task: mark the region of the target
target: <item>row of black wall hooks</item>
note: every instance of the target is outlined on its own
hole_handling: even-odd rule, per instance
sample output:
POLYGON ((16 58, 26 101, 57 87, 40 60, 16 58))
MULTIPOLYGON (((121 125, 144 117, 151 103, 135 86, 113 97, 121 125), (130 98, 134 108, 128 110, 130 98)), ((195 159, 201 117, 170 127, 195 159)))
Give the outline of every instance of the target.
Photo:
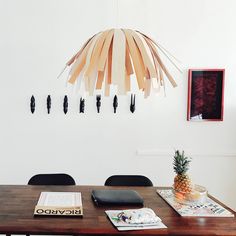
MULTIPOLYGON (((36 102, 35 98, 32 94, 30 101, 30 109, 32 114, 35 112, 36 102)), ((69 105, 67 95, 64 96, 63 105, 63 111, 66 115, 67 114, 69 105)), ((135 94, 131 94, 130 110, 133 114, 135 110, 135 94)), ((50 95, 48 95, 46 100, 47 112, 49 115, 51 108, 52 100, 50 95)), ((81 97, 80 99, 79 110, 80 113, 84 113, 85 107, 85 99, 81 97)), ((100 113, 101 101, 101 95, 96 95, 96 101, 97 113, 100 113)), ((113 105, 114 113, 116 113, 118 105, 118 98, 116 94, 113 99, 113 105)))

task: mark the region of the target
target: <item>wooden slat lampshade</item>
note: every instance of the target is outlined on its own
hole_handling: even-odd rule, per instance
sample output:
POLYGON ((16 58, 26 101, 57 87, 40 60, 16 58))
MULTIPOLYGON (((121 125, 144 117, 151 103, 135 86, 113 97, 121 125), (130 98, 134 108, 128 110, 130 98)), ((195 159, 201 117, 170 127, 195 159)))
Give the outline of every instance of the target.
POLYGON ((169 80, 173 87, 177 86, 176 82, 168 71, 161 58, 159 53, 162 48, 152 40, 152 39, 138 31, 127 29, 110 29, 96 34, 88 40, 76 54, 67 62, 66 66, 70 66, 70 70, 68 82, 75 85, 76 80, 79 87, 83 82, 85 89, 92 96, 95 90, 101 90, 103 87, 105 96, 110 96, 110 85, 114 85, 117 86, 117 93, 121 95, 126 94, 131 91, 131 79, 133 79, 133 74, 137 81, 138 88, 144 92, 144 96, 148 98, 152 87, 155 91, 159 91, 161 86, 164 86, 164 81, 165 76, 169 80))

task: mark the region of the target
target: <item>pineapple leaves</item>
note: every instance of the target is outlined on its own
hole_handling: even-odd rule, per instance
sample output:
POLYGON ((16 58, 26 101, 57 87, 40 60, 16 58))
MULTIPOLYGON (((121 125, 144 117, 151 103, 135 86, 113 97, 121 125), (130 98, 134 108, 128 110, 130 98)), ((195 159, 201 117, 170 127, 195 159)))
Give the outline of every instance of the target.
POLYGON ((186 173, 189 169, 189 164, 191 161, 191 159, 189 157, 185 156, 185 154, 183 150, 181 154, 179 150, 176 150, 175 153, 173 161, 173 168, 175 172, 176 173, 182 175, 186 173))

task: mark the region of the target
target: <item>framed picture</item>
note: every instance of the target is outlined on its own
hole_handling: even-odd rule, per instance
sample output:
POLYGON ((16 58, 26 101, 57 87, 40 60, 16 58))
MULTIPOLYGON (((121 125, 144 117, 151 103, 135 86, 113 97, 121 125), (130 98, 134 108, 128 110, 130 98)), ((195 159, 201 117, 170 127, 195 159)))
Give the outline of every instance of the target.
POLYGON ((192 121, 223 121, 223 113, 224 91, 224 85, 225 69, 189 69, 188 88, 188 103, 187 120, 192 121))

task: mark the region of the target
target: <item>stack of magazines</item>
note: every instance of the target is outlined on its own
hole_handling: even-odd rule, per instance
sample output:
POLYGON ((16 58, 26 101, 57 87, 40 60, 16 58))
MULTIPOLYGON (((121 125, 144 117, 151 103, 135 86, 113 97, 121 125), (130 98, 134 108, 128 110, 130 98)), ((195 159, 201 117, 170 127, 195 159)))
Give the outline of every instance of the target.
POLYGON ((152 209, 148 208, 140 208, 142 209, 138 209, 118 210, 109 210, 105 211, 105 212, 115 227, 120 231, 135 230, 152 229, 156 229, 167 228, 162 222, 161 220, 155 213, 152 209))

